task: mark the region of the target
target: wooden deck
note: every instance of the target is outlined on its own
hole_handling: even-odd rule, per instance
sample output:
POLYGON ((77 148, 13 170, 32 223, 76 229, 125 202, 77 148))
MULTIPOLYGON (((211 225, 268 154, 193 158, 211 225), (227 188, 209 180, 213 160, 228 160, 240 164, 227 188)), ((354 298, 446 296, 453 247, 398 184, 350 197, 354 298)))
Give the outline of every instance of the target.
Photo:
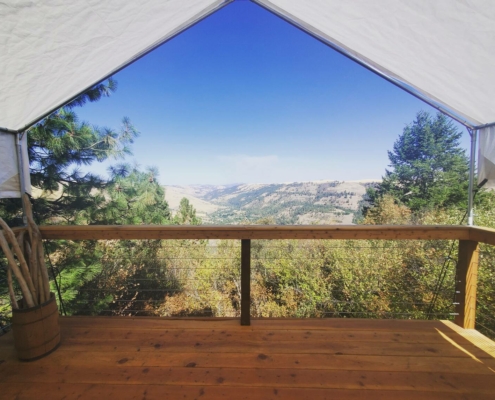
POLYGON ((448 322, 344 319, 307 320, 253 320, 251 326, 240 326, 238 320, 171 320, 148 318, 67 317, 61 319, 62 344, 55 352, 40 360, 28 363, 16 361, 11 332, 0 338, 0 399, 147 399, 299 399, 422 399, 495 399, 495 344, 475 331, 463 330, 448 322))

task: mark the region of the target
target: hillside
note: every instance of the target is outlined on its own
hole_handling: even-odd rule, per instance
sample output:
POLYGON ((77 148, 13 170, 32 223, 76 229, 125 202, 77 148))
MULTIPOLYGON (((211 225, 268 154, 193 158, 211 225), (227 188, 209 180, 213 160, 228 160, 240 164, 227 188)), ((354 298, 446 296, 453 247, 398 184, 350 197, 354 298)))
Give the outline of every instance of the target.
POLYGON ((165 186, 166 198, 172 210, 176 210, 182 197, 187 197, 196 209, 198 215, 202 218, 204 223, 217 224, 233 224, 263 220, 279 224, 351 224, 367 187, 374 181, 315 181, 313 182, 299 182, 275 184, 256 184, 210 185, 165 186))

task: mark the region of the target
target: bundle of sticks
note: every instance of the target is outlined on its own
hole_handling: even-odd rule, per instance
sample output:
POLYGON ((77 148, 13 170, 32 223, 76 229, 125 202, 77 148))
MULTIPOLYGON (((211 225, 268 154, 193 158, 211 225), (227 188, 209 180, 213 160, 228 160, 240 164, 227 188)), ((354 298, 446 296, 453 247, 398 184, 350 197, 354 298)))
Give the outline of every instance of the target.
POLYGON ((34 307, 47 301, 50 299, 50 291, 48 271, 46 267, 41 234, 38 227, 35 223, 33 217, 31 204, 28 196, 24 194, 23 199, 28 225, 26 230, 20 230, 16 235, 1 217, 0 220, 0 245, 8 261, 7 278, 10 298, 13 309, 34 307), (14 275, 20 287, 23 298, 23 302, 18 302, 15 295, 12 275, 14 275))

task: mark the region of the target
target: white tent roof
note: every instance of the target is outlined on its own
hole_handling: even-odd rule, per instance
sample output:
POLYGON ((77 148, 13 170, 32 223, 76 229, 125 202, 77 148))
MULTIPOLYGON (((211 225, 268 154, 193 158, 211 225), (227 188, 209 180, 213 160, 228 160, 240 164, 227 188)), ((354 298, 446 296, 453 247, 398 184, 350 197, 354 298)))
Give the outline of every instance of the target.
MULTIPOLYGON (((251 0, 274 12, 398 84, 446 110, 472 126, 495 122, 495 1, 491 0, 292 0, 251 0)), ((17 131, 28 127, 84 90, 100 81, 232 0, 145 0, 133 1, 107 0, 36 0, 30 1, 9 0, 0 2, 0 128, 17 131)))
POLYGON ((132 1, 110 0, 36 0, 29 1, 8 0, 0 2, 0 128, 22 130, 87 89, 211 13, 232 0, 136 0, 132 1))
POLYGON ((341 0, 253 0, 271 10, 351 57, 388 78, 403 87, 409 86, 422 98, 437 104, 454 115, 466 120, 471 125, 480 125, 495 122, 495 1, 491 0, 341 0))

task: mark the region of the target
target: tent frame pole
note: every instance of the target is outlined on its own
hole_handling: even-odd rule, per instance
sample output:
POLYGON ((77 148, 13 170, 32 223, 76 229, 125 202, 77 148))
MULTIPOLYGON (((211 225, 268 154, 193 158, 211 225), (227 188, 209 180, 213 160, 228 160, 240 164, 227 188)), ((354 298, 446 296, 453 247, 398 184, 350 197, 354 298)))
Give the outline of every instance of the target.
POLYGON ((16 139, 17 157, 19 174, 21 202, 22 206, 22 219, 25 226, 27 225, 26 209, 24 201, 24 195, 26 192, 26 187, 24 166, 22 152, 22 146, 21 142, 22 138, 26 133, 25 132, 21 132, 16 135, 16 139))
POLYGON ((473 226, 474 222, 474 212, 473 208, 474 196, 474 175, 476 156, 477 134, 478 131, 475 129, 471 129, 467 128, 471 138, 470 161, 469 175, 468 198, 468 209, 467 211, 468 215, 467 226, 473 226))
POLYGON ((474 126, 476 127, 472 128, 478 130, 481 129, 495 126, 495 122, 490 122, 492 123, 488 123, 483 125, 474 126))

